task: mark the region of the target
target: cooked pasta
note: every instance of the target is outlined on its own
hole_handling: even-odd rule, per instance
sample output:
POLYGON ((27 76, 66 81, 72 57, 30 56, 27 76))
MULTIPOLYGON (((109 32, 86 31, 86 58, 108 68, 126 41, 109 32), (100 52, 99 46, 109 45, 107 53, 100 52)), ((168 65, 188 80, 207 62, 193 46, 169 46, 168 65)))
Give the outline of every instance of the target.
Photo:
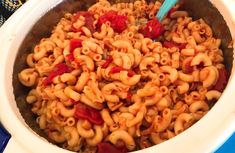
POLYGON ((100 153, 109 146, 118 152, 123 152, 143 149, 170 139, 184 131, 196 122, 208 112, 215 100, 218 100, 227 83, 227 74, 223 64, 223 53, 220 47, 221 40, 213 37, 212 29, 203 19, 193 20, 186 11, 178 10, 178 3, 172 12, 165 17, 161 23, 154 18, 161 5, 159 1, 147 3, 143 0, 138 0, 131 3, 120 3, 111 5, 107 0, 100 0, 86 11, 82 11, 72 14, 67 12, 56 26, 49 37, 41 40, 27 57, 26 62, 28 66, 18 74, 19 80, 23 85, 32 88, 25 99, 32 107, 32 112, 38 115, 37 122, 40 128, 45 131, 55 144, 59 145, 66 149, 78 152, 85 152, 91 148, 95 148, 100 153))

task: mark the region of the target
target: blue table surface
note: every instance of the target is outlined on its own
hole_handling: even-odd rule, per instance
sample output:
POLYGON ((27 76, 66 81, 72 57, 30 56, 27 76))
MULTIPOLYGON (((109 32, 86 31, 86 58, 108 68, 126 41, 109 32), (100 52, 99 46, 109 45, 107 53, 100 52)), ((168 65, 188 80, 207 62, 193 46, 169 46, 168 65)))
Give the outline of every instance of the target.
POLYGON ((235 133, 233 133, 233 134, 219 149, 214 153, 235 153, 235 133))
POLYGON ((10 135, 3 127, 0 122, 0 153, 1 153, 5 150, 4 149, 6 146, 11 136, 10 135))

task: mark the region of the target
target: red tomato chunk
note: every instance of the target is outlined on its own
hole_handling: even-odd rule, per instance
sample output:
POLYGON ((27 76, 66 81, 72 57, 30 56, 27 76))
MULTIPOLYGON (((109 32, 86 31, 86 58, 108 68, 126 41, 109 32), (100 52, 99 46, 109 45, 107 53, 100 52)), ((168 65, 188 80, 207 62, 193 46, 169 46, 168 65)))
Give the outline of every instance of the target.
POLYGON ((78 39, 71 39, 70 44, 70 53, 74 53, 72 52, 77 48, 83 47, 82 46, 82 40, 78 39))
POLYGON ((69 53, 71 54, 66 55, 66 58, 70 61, 74 61, 75 59, 73 53, 69 53))
MULTIPOLYGON (((90 12, 86 11, 80 11, 79 13, 78 11, 75 17, 75 21, 74 19, 73 23, 76 22, 77 19, 81 16, 83 16, 85 19, 85 26, 89 29, 91 33, 94 33, 95 31, 94 24, 94 20, 93 16, 90 12)), ((77 32, 82 32, 81 29, 76 29, 76 28, 72 26, 72 31, 77 32)))
POLYGON ((195 91, 199 85, 199 83, 197 82, 192 82, 190 86, 189 91, 195 91))
POLYGON ((125 69, 123 67, 115 66, 113 67, 112 68, 109 73, 113 74, 116 73, 120 73, 120 71, 127 71, 128 73, 128 75, 127 73, 128 77, 133 77, 136 73, 134 71, 125 69))
POLYGON ((164 29, 164 28, 162 24, 155 18, 149 21, 148 22, 146 26, 139 30, 141 31, 138 31, 144 35, 144 37, 145 37, 153 39, 157 39, 162 33, 163 35, 164 29))
POLYGON ((218 70, 219 72, 219 77, 214 87, 212 88, 215 90, 217 90, 221 92, 225 89, 227 82, 228 78, 228 74, 226 69, 224 68, 218 70))
POLYGON ((54 69, 43 82, 43 85, 46 86, 51 84, 54 77, 55 78, 57 76, 61 75, 65 73, 68 73, 70 71, 68 66, 64 63, 60 63, 56 65, 55 65, 54 69))
POLYGON ((127 27, 127 17, 126 16, 118 15, 116 17, 112 19, 111 24, 111 26, 115 32, 120 33, 126 29, 127 27))
POLYGON ((129 90, 127 94, 127 99, 130 100, 131 100, 132 96, 133 96, 131 92, 129 90))
POLYGON ((177 46, 177 44, 173 42, 168 41, 164 41, 163 43, 163 47, 168 48, 178 47, 177 46))
POLYGON ((133 77, 135 74, 135 72, 131 70, 128 70, 128 77, 133 77))
POLYGON ((194 70, 193 66, 190 65, 190 62, 186 64, 185 67, 186 68, 184 72, 187 74, 189 74, 193 72, 194 70))
POLYGON ((126 70, 123 68, 118 66, 114 66, 116 67, 113 67, 110 71, 111 74, 118 73, 121 71, 126 70))
POLYGON ((81 35, 85 35, 84 31, 81 29, 76 30, 76 29, 72 26, 72 28, 73 30, 71 31, 80 32, 81 33, 81 35), (75 30, 74 29, 75 29, 75 30))
POLYGON ((127 149, 125 147, 121 148, 118 148, 108 143, 99 143, 98 146, 98 153, 127 153, 127 149))
POLYGON ((106 60, 106 61, 102 66, 102 68, 107 68, 109 65, 113 60, 112 56, 109 56, 106 60))
POLYGON ((174 7, 170 9, 167 15, 167 17, 171 17, 169 16, 176 11, 177 11, 177 8, 174 7))
POLYGON ((104 121, 103 120, 101 116, 99 111, 95 109, 80 103, 79 103, 74 107, 76 107, 74 115, 75 118, 80 119, 85 119, 89 121, 94 124, 99 125, 103 124, 104 121))
POLYGON ((111 22, 110 21, 113 17, 117 15, 117 12, 114 11, 110 11, 105 14, 99 17, 98 21, 96 25, 97 28, 100 29, 102 25, 103 23, 104 25, 107 21, 111 22))
POLYGON ((110 22, 111 26, 115 32, 120 33, 126 29, 127 27, 127 17, 122 15, 118 15, 117 12, 113 11, 110 11, 105 14, 99 17, 98 21, 96 25, 98 29, 100 29, 103 23, 104 25, 106 22, 110 22))
POLYGON ((185 48, 186 47, 186 43, 178 44, 177 44, 173 42, 168 41, 164 41, 163 43, 163 47, 168 48, 176 47, 180 49, 180 50, 185 48))
POLYGON ((68 101, 74 105, 78 104, 78 101, 76 101, 70 98, 68 101))
POLYGON ((69 61, 74 61, 75 59, 73 53, 76 48, 78 48, 82 47, 82 40, 78 39, 71 39, 70 42, 70 54, 69 54, 66 56, 69 61))
POLYGON ((189 74, 193 72, 194 70, 193 66, 191 66, 192 57, 189 57, 185 59, 182 64, 182 68, 183 72, 189 74))

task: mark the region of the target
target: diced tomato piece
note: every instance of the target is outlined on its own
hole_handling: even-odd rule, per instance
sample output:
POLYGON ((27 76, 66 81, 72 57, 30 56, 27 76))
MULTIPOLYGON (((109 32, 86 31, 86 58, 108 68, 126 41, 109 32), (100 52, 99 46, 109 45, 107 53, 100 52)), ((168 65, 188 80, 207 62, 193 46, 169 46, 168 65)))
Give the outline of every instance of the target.
POLYGON ((111 26, 115 32, 120 33, 126 29, 127 27, 127 17, 122 15, 118 15, 117 12, 113 11, 110 11, 105 14, 99 17, 98 21, 96 25, 98 29, 100 29, 103 23, 104 25, 108 20, 111 24, 111 26))
POLYGON ((112 56, 109 56, 106 60, 106 61, 102 66, 102 68, 107 68, 109 65, 113 60, 112 56))
POLYGON ((120 33, 126 29, 127 27, 127 17, 126 16, 118 15, 116 17, 112 19, 111 24, 111 26, 115 32, 120 33))
POLYGON ((79 35, 85 35, 84 31, 80 28, 81 29, 76 29, 72 24, 71 31, 74 32, 80 32, 81 34, 79 35))
POLYGON ((75 59, 73 53, 69 53, 71 54, 66 55, 66 58, 70 61, 74 61, 75 59))
POLYGON ((50 74, 47 78, 43 80, 43 85, 46 86, 47 86, 51 84, 54 77, 57 77, 54 75, 50 74))
MULTIPOLYGON (((77 13, 75 17, 75 21, 74 19, 73 23, 76 22, 77 19, 81 16, 83 16, 85 19, 85 26, 89 29, 91 33, 94 33, 95 31, 94 24, 94 20, 93 16, 90 12, 86 11, 81 11, 77 12, 77 13)), ((72 29, 71 30, 75 32, 79 32, 80 29, 76 29, 76 28, 72 26, 72 29)))
POLYGON ((96 25, 97 29, 101 29, 102 24, 105 24, 108 20, 109 22, 108 18, 106 18, 103 16, 101 16, 98 20, 97 24, 96 25))
POLYGON ((101 116, 99 111, 86 105, 79 103, 76 105, 75 114, 74 112, 74 117, 78 119, 85 119, 89 121, 94 124, 99 125, 103 124, 104 121, 103 120, 101 116))
POLYGON ((78 101, 76 101, 70 98, 68 101, 74 105, 78 104, 78 101))
POLYGON ((204 67, 204 63, 202 62, 200 62, 197 66, 198 69, 203 69, 204 67))
POLYGON ((92 15, 91 14, 87 16, 86 15, 85 20, 86 24, 85 24, 88 29, 89 29, 91 33, 94 33, 95 31, 94 23, 94 19, 92 15))
POLYGON ((118 148, 114 146, 109 143, 108 143, 102 142, 104 143, 99 143, 98 146, 98 153, 127 153, 127 149, 125 147, 119 148, 118 148))
POLYGON ((77 32, 78 28, 77 30, 72 24, 70 31, 75 32, 77 32))
POLYGON ((180 49, 180 50, 185 48, 186 47, 186 43, 178 44, 174 42, 170 41, 164 41, 163 43, 163 47, 168 48, 176 47, 180 49))
POLYGON ((195 91, 197 88, 199 84, 198 82, 192 82, 190 87, 189 90, 191 91, 195 91))
POLYGON ((185 48, 187 44, 188 43, 182 43, 178 45, 178 48, 181 50, 185 48))
POLYGON ((110 71, 111 74, 115 73, 119 73, 121 71, 126 70, 123 68, 118 66, 114 66, 116 67, 113 67, 110 71))
POLYGON ((128 70, 128 77, 133 77, 135 74, 135 72, 131 70, 128 70))
POLYGON ((105 14, 99 17, 98 21, 96 25, 98 29, 100 29, 103 23, 104 25, 108 20, 110 22, 116 15, 117 17, 117 12, 113 11, 110 11, 105 14))
POLYGON ((114 68, 113 66, 109 73, 113 74, 116 73, 120 73, 120 71, 127 71, 128 73, 127 72, 128 77, 132 77, 136 74, 133 70, 129 70, 125 69, 122 67, 118 66, 114 66, 114 68))
POLYGON ((136 67, 132 70, 134 70, 135 74, 140 74, 140 70, 139 67, 136 67))
POLYGON ((177 44, 173 42, 168 41, 164 41, 163 43, 163 47, 168 48, 178 47, 177 46, 177 44))
POLYGON ((190 63, 188 63, 184 66, 186 66, 185 69, 186 67, 185 72, 185 73, 189 74, 193 72, 194 70, 193 66, 190 65, 190 63))
POLYGON ((173 12, 177 11, 177 8, 173 7, 172 7, 167 14, 167 17, 171 17, 170 16, 173 12))
POLYGON ((82 46, 82 40, 78 39, 71 39, 70 42, 70 53, 74 53, 72 52, 77 48, 83 47, 82 46))
POLYGON ((221 92, 224 90, 227 84, 228 78, 228 73, 226 69, 224 68, 218 70, 219 72, 219 77, 214 87, 212 88, 215 90, 217 90, 221 92))
POLYGON ((155 18, 149 21, 148 22, 145 27, 141 28, 139 32, 143 34, 145 38, 146 37, 151 38, 151 39, 155 39, 159 37, 164 31, 164 28, 162 24, 155 18))
POLYGON ((43 82, 43 85, 46 86, 52 83, 53 78, 55 78, 55 77, 63 74, 64 73, 68 73, 70 71, 68 66, 64 63, 60 63, 56 65, 55 65, 54 69, 43 82))
POLYGON ((129 90, 127 94, 127 99, 130 100, 131 100, 132 96, 132 94, 129 90))
POLYGON ((193 66, 191 66, 192 57, 189 57, 185 59, 182 64, 182 68, 183 72, 189 74, 193 72, 194 70, 193 66))
POLYGON ((74 61, 75 60, 74 55, 73 53, 76 48, 78 48, 82 47, 82 40, 78 39, 71 39, 70 42, 70 54, 69 54, 66 56, 69 61, 74 61))

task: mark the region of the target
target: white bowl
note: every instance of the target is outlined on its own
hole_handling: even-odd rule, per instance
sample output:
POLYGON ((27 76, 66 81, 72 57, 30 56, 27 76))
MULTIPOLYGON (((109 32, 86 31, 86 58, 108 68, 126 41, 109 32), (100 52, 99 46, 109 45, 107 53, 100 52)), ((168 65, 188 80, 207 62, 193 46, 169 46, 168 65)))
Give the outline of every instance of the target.
MULTIPOLYGON (((24 121, 17 108, 13 92, 12 81, 13 67, 17 52, 22 42, 29 31, 39 18, 54 6, 61 2, 63 0, 52 0, 48 1, 34 0, 29 1, 22 7, 1 27, 0 32, 0 82, 1 86, 0 91, 0 118, 2 123, 12 136, 11 141, 15 144, 10 144, 11 148, 5 150, 12 153, 15 147, 17 153, 23 152, 27 153, 31 152, 36 153, 48 152, 53 153, 62 153, 70 152, 47 142, 47 141, 39 136, 32 130, 28 126, 24 121)), ((155 146, 135 152, 157 153, 155 152, 170 153, 174 152, 185 153, 213 152, 226 141, 227 138, 232 134, 235 129, 235 82, 235 61, 233 61, 233 66, 229 82, 221 97, 214 107, 210 110, 208 114, 187 130, 181 134, 165 142, 155 146)), ((221 13, 226 21, 232 35, 232 38, 235 39, 235 0, 211 0, 211 1, 221 13)))

